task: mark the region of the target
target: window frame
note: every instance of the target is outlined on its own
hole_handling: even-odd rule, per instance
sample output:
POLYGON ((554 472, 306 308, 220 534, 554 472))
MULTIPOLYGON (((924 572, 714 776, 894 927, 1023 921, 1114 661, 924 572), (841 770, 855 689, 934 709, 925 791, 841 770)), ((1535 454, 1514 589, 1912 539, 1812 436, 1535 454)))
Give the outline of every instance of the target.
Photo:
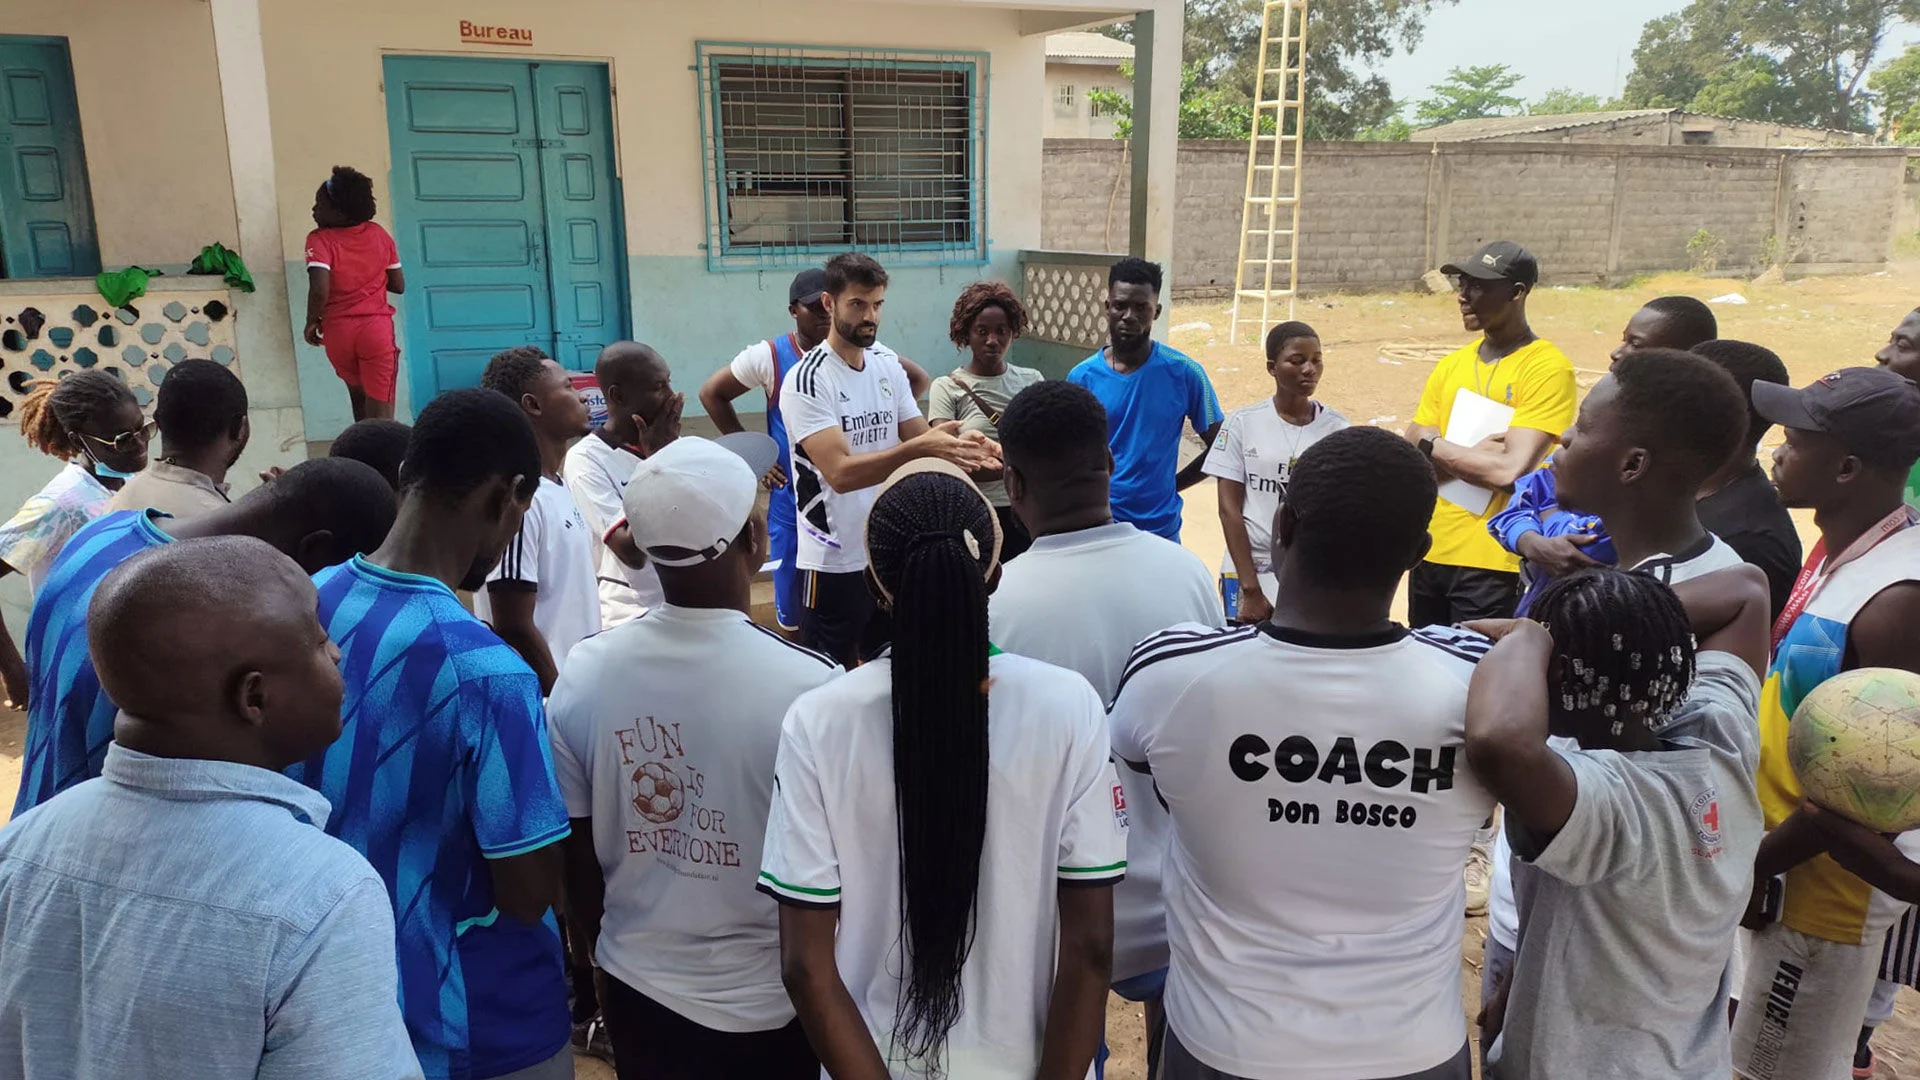
MULTIPOLYGON (((705 229, 702 244, 710 271, 814 266, 835 254, 853 251, 869 253, 891 265, 981 265, 989 261, 987 184, 989 134, 990 56, 987 52, 906 48, 832 47, 696 40, 695 84, 700 104, 700 129, 705 229), (964 72, 967 80, 968 239, 964 241, 900 241, 878 244, 808 242, 776 245, 732 244, 724 161, 720 68, 742 62, 784 67, 859 68, 964 72)), ((847 223, 850 234, 857 221, 847 223)))

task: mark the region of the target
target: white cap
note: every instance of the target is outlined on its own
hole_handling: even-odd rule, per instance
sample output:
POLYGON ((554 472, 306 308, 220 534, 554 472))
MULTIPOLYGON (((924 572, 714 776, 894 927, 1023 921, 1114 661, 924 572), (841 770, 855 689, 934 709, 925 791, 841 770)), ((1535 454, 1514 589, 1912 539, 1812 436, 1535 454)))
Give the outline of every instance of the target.
POLYGON ((639 463, 624 493, 623 506, 635 545, 657 564, 670 567, 694 566, 721 556, 746 526, 756 504, 761 476, 778 460, 777 443, 761 432, 738 432, 713 440, 683 435, 639 463))

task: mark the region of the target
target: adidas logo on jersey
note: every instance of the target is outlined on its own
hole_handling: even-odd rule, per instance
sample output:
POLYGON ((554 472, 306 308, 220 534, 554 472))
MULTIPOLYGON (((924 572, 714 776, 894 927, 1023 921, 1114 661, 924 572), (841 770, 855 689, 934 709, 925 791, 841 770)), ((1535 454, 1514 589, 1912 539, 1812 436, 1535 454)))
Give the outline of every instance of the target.
POLYGON ((850 399, 844 391, 839 391, 839 401, 844 403, 850 401, 850 399))

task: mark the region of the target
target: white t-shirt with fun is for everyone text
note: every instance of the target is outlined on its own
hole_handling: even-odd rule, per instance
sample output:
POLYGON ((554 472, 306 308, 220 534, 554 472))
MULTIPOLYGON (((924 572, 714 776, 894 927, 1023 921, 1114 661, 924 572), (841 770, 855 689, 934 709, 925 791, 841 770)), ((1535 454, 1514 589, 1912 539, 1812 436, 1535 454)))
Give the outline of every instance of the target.
MULTIPOLYGON (((1054 975, 1058 935, 1058 889, 1063 885, 1110 885, 1126 870, 1124 814, 1099 697, 1079 674, 1014 654, 990 657, 987 817, 979 874, 972 948, 961 973, 962 1011, 945 1044, 944 1076, 972 1080, 1031 1080, 1038 1068, 1054 975)), ((887 654, 796 700, 784 723, 759 887, 783 904, 838 908, 837 969, 895 1078, 921 1077, 892 1038, 907 962, 901 913, 899 826, 894 795, 891 657, 887 654)))
POLYGON ((855 371, 825 343, 809 352, 783 381, 780 402, 791 450, 794 489, 799 523, 796 564, 801 569, 837 573, 860 571, 866 567, 865 526, 878 486, 844 492, 834 491, 801 447, 805 440, 832 427, 843 431, 851 455, 866 455, 900 445, 899 425, 921 417, 906 375, 895 353, 877 346, 864 349, 862 369, 855 371))
POLYGON ((594 849, 605 880, 605 905, 595 959, 610 975, 676 1013, 714 1031, 743 1032, 777 1029, 795 1016, 780 975, 777 906, 755 890, 783 717, 796 698, 841 673, 830 659, 786 641, 737 611, 663 605, 577 645, 549 700, 554 769, 570 818, 592 817, 594 849))

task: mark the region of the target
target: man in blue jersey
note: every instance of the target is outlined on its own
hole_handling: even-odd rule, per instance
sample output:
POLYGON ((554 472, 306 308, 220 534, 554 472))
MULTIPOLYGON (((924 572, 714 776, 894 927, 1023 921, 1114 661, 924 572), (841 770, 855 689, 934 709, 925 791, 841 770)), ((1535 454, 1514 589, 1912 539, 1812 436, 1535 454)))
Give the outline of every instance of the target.
MULTIPOLYGON (((832 322, 823 297, 828 283, 823 269, 811 268, 799 272, 790 283, 788 311, 794 322, 794 331, 750 345, 708 378, 699 391, 699 400, 721 435, 745 430, 732 401, 754 389, 761 389, 767 397, 767 430, 779 447, 779 462, 770 476, 773 493, 768 506, 769 559, 774 562, 775 607, 776 621, 791 636, 798 633, 800 602, 795 590, 798 581, 796 505, 788 482, 792 474, 791 452, 783 416, 778 405, 781 388, 788 372, 826 339, 832 322)), ((916 399, 925 393, 931 381, 926 372, 907 358, 898 357, 916 399)))
POLYGON ((135 554, 173 541, 220 536, 250 536, 266 541, 312 573, 378 546, 395 517, 394 493, 374 469, 357 461, 330 458, 305 462, 232 504, 187 521, 146 510, 110 513, 86 526, 68 542, 36 596, 25 641, 31 691, 21 783, 13 811, 16 816, 87 779, 101 775, 118 708, 102 689, 88 652, 87 613, 91 597, 108 573, 135 554))
POLYGON ((1114 519, 1178 542, 1183 504, 1179 492, 1201 481, 1206 453, 1225 418, 1204 368, 1184 354, 1152 339, 1153 324, 1161 312, 1162 269, 1155 263, 1130 257, 1111 267, 1105 309, 1110 344, 1075 367, 1066 378, 1092 391, 1107 411, 1110 449, 1114 459, 1111 496, 1114 519), (1182 469, 1178 463, 1183 424, 1191 427, 1201 440, 1200 453, 1182 469))
POLYGON ((541 480, 541 454, 531 423, 515 402, 490 390, 457 390, 429 402, 416 419, 402 468, 399 515, 380 549, 317 575, 320 619, 341 649, 345 691, 342 737, 328 750, 289 770, 289 775, 321 792, 335 808, 326 830, 366 855, 385 882, 394 902, 402 1011, 425 1075, 433 1080, 542 1080, 572 1076, 569 1015, 558 931, 548 909, 558 900, 562 841, 570 826, 552 771, 538 679, 521 656, 462 606, 454 590, 480 587, 515 534, 541 480))

